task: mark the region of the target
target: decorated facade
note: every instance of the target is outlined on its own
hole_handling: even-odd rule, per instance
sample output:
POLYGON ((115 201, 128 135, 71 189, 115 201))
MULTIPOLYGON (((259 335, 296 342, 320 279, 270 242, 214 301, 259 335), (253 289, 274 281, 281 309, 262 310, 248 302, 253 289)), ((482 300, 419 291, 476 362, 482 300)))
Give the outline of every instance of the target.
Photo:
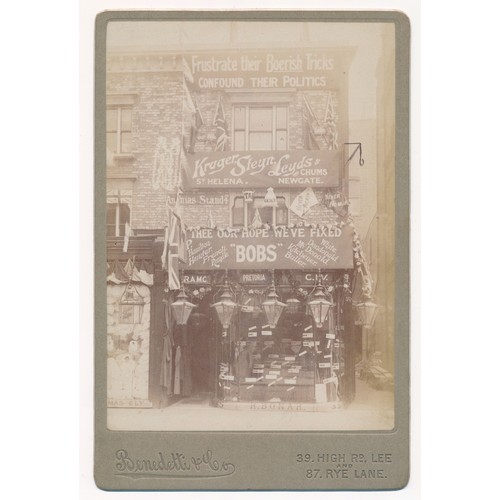
POLYGON ((348 405, 356 396, 356 366, 365 359, 360 356, 361 330, 373 324, 376 307, 372 300, 374 284, 350 207, 349 164, 363 162, 362 138, 351 139, 349 132, 349 72, 354 49, 313 47, 301 49, 181 51, 109 51, 107 63, 107 229, 108 267, 108 405, 114 407, 164 407, 180 399, 205 394, 215 406, 225 407, 270 402, 312 404, 332 408, 348 405))

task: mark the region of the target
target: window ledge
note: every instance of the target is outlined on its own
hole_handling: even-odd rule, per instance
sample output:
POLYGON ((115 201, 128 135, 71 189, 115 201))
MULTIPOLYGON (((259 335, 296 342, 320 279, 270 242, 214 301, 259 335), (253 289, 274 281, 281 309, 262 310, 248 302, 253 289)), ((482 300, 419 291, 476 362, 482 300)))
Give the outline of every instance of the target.
POLYGON ((124 161, 131 161, 135 159, 135 155, 132 153, 116 153, 112 155, 113 159, 113 160, 124 161))

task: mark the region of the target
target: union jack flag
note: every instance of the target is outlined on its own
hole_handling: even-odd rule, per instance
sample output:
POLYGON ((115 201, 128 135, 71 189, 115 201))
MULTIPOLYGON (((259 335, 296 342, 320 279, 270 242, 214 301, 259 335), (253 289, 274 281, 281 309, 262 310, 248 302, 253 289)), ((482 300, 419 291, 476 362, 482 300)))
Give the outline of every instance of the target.
POLYGON ((305 95, 303 97, 303 117, 304 149, 311 150, 319 150, 320 147, 314 135, 313 130, 313 123, 319 123, 305 95))
POLYGON ((326 142, 327 140, 328 148, 329 150, 338 149, 338 143, 337 120, 337 115, 334 108, 333 98, 331 93, 329 93, 328 98, 325 114, 326 142))
POLYGON ((168 283, 168 288, 171 290, 176 290, 180 289, 179 264, 179 249, 180 241, 181 223, 179 218, 173 211, 169 210, 168 242, 167 257, 168 283))
POLYGON ((222 98, 219 99, 213 123, 216 127, 216 138, 215 151, 225 151, 227 146, 228 140, 227 127, 225 115, 222 103, 222 98))

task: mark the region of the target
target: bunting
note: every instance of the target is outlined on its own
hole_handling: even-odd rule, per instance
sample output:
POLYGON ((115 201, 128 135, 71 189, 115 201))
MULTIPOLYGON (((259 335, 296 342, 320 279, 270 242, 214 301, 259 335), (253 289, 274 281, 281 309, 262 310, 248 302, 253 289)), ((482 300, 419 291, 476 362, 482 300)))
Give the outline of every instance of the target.
POLYGON ((144 284, 148 286, 153 286, 153 264, 142 261, 137 267, 133 260, 129 259, 126 263, 122 264, 118 259, 107 263, 107 282, 114 284, 124 284, 130 282, 130 281, 144 284))
POLYGON ((225 151, 227 147, 228 140, 227 127, 225 115, 222 103, 222 99, 220 96, 218 103, 213 123, 216 127, 216 136, 215 151, 225 151))

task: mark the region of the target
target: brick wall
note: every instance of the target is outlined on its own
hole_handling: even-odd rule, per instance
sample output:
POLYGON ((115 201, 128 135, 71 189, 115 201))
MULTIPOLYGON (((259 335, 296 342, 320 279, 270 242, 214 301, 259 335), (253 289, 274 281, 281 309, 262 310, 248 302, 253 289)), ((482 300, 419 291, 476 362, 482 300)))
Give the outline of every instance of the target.
POLYGON ((130 166, 133 174, 137 178, 134 183, 133 198, 131 210, 131 222, 132 228, 155 229, 163 227, 166 215, 166 194, 164 190, 153 185, 153 174, 155 153, 160 141, 164 140, 167 149, 173 148, 175 140, 180 140, 181 135, 183 114, 182 91, 182 73, 177 72, 149 74, 137 73, 113 74, 108 75, 107 90, 113 93, 137 93, 137 98, 132 113, 132 145, 133 159, 130 166))
MULTIPOLYGON (((175 141, 180 141, 182 134, 188 140, 192 113, 183 104, 183 76, 181 71, 159 72, 147 72, 109 73, 107 83, 107 92, 115 94, 124 93, 137 95, 132 118, 132 139, 133 159, 128 161, 127 167, 135 177, 131 214, 132 229, 156 230, 165 226, 167 195, 175 196, 154 184, 153 177, 156 152, 161 140, 166 151, 175 151, 175 141)), ((232 123, 232 104, 227 93, 216 91, 198 92, 192 94, 200 110, 204 123, 200 129, 195 148, 196 153, 214 151, 216 130, 213 124, 219 98, 222 97, 228 131, 231 137, 232 123)), ((230 196, 227 205, 183 205, 180 213, 188 226, 206 226, 210 215, 216 226, 228 226, 230 222, 230 196)), ((304 92, 290 93, 289 116, 289 149, 300 149, 304 148, 303 105, 304 92)), ((326 224, 334 222, 333 212, 318 204, 310 210, 302 219, 290 211, 289 224, 306 223, 326 224)), ((319 122, 323 121, 329 92, 317 91, 307 91, 307 99, 319 122)), ((208 190, 187 192, 184 195, 205 193, 209 196, 241 195, 243 190, 208 190)), ((291 202, 305 187, 288 190, 276 190, 277 195, 285 194, 291 202)), ((320 202, 324 194, 323 189, 314 189, 320 202)), ((265 189, 255 191, 255 195, 265 195, 265 189)))

